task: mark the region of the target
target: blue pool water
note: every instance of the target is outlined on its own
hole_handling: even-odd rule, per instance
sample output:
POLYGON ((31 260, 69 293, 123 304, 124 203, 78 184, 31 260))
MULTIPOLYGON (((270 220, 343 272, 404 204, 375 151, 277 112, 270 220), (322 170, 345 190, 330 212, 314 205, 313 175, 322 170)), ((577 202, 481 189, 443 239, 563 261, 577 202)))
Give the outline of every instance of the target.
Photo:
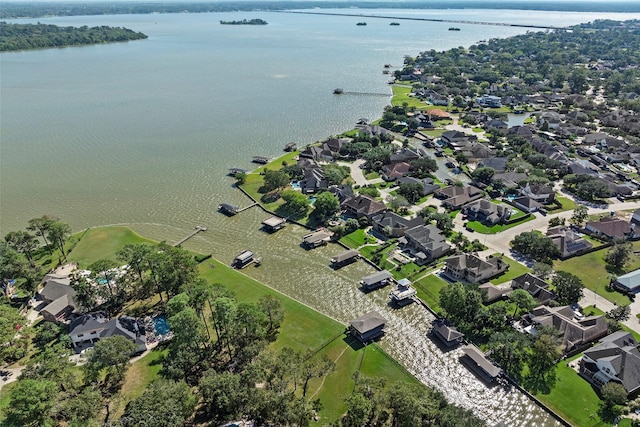
POLYGON ((292 180, 291 185, 294 190, 300 190, 301 188, 299 182, 295 181, 293 181, 292 180))
POLYGON ((160 315, 153 318, 153 319, 155 326, 156 333, 162 335, 166 335, 169 331, 170 329, 168 324, 166 320, 166 316, 162 315, 160 315))
POLYGON ((103 278, 98 279, 97 282, 102 285, 103 285, 107 284, 107 280, 103 278))

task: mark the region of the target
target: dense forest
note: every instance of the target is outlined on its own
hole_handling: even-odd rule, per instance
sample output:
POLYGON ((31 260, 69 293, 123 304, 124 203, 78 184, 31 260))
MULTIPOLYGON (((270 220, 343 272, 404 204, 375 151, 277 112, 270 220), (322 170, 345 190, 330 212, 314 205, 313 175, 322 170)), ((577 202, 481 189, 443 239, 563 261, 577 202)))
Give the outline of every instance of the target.
POLYGON ((76 2, 72 3, 64 2, 4 2, 0 14, 0 19, 27 17, 121 14, 172 13, 188 12, 193 13, 268 10, 285 10, 315 8, 351 8, 356 7, 364 9, 380 8, 395 9, 437 9, 460 8, 489 9, 516 9, 562 11, 575 11, 640 12, 640 3, 628 1, 597 1, 589 2, 540 0, 535 2, 507 1, 495 1, 479 2, 471 0, 459 0, 424 2, 410 1, 403 2, 379 1, 350 2, 344 1, 308 1, 292 0, 271 2, 261 1, 233 1, 188 3, 184 2, 176 3, 169 2, 163 3, 117 3, 95 2, 88 3, 76 2))
POLYGON ((11 24, 4 22, 0 22, 0 51, 13 51, 20 50, 95 44, 103 43, 122 42, 131 40, 146 39, 148 35, 125 28, 104 26, 94 27, 83 26, 79 27, 61 27, 54 25, 40 24, 11 24))

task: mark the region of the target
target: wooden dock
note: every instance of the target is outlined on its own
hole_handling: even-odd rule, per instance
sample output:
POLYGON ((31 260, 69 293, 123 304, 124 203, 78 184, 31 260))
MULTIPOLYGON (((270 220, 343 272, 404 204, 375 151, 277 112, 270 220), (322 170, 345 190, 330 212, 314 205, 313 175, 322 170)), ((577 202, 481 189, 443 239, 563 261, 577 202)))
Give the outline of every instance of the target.
POLYGON ((178 246, 185 242, 197 234, 201 232, 203 232, 207 230, 207 228, 205 227, 200 226, 196 226, 194 231, 174 244, 173 247, 178 246))
POLYGON ((254 203, 242 208, 238 209, 237 212, 238 213, 240 213, 253 207, 258 205, 257 201, 256 203, 255 201, 254 203))

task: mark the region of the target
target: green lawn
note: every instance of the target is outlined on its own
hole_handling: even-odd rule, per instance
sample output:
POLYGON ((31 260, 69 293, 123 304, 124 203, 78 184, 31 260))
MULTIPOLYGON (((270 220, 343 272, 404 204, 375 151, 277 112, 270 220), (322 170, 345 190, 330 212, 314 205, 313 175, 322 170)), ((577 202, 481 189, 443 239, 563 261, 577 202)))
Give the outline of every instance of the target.
MULTIPOLYGON (((492 283, 497 284, 502 284, 530 271, 530 269, 507 256, 502 256, 503 261, 507 263, 510 266, 507 272, 491 280, 492 283)), ((500 256, 500 254, 493 254, 496 256, 500 256)))
POLYGON ((153 244, 155 243, 138 235, 126 227, 112 226, 110 227, 103 227, 91 228, 85 233, 79 233, 78 236, 83 236, 76 246, 68 256, 69 262, 77 262, 80 268, 85 268, 92 263, 101 259, 110 259, 115 260, 115 253, 127 244, 140 244, 144 243, 153 244))
POLYGON ((436 138, 438 138, 447 130, 443 129, 433 129, 431 130, 422 130, 421 133, 436 138))
POLYGON ((405 103, 407 103, 408 107, 415 107, 421 109, 427 108, 428 104, 422 101, 417 98, 409 96, 413 88, 409 87, 396 85, 392 85, 393 96, 391 102, 392 105, 397 106, 401 106, 405 103))
POLYGON ((417 291, 417 296, 423 300, 433 310, 437 312, 441 311, 439 304, 440 290, 449 284, 444 280, 433 274, 431 274, 413 283, 413 285, 417 291))
POLYGON ((489 227, 485 225, 478 221, 467 221, 467 227, 473 230, 482 234, 495 234, 526 222, 533 220, 536 216, 532 215, 527 218, 510 224, 497 224, 489 227))
POLYGON ((340 242, 350 247, 355 249, 365 244, 368 239, 368 235, 366 234, 364 229, 357 229, 357 230, 347 235, 343 236, 340 240, 340 242))
MULTIPOLYGON (((571 368, 567 366, 567 361, 562 361, 557 364, 556 371, 557 381, 554 387, 549 394, 537 394, 536 397, 574 425, 588 427, 595 426, 605 426, 610 424, 603 422, 598 415, 598 411, 600 403, 600 399, 589 383, 583 379, 571 368)), ((568 360, 570 362, 575 360, 578 356, 568 360)))
MULTIPOLYGON (((554 262, 554 270, 560 270, 569 272, 581 278, 585 286, 605 298, 620 305, 630 304, 629 298, 619 292, 606 290, 606 286, 609 281, 609 272, 606 271, 604 259, 603 258, 608 249, 604 248, 581 256, 562 261, 558 260, 554 262)), ((631 259, 624 270, 628 272, 640 268, 640 257, 632 253, 631 259)), ((633 246, 633 251, 640 251, 640 241, 632 242, 633 246)))
POLYGON ((372 180, 375 179, 380 178, 380 174, 378 172, 374 171, 370 171, 365 174, 365 178, 368 180, 372 180))
POLYGON ((576 205, 576 203, 571 199, 566 197, 560 196, 556 196, 556 200, 560 203, 561 207, 549 210, 547 211, 550 213, 557 213, 565 211, 569 211, 575 209, 576 205))

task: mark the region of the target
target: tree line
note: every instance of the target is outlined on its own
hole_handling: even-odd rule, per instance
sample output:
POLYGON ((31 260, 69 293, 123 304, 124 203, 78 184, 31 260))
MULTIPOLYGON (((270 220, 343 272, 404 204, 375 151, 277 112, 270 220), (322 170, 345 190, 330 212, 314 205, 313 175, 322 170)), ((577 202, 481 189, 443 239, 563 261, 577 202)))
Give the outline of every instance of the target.
POLYGON ((135 32, 127 28, 103 26, 90 27, 86 26, 78 27, 61 27, 49 24, 12 24, 5 22, 0 22, 0 51, 10 51, 70 46, 97 44, 103 43, 122 42, 132 40, 146 39, 147 35, 140 32, 135 32))

